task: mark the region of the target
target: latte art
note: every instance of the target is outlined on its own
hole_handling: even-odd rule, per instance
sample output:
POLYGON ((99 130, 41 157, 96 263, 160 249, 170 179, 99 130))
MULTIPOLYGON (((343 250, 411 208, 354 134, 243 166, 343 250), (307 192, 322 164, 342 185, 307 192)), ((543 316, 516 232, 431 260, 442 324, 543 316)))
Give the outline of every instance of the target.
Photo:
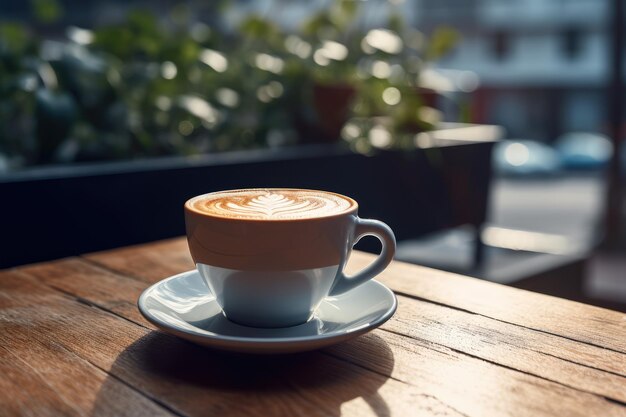
POLYGON ((280 216, 282 214, 287 214, 292 215, 309 211, 314 210, 323 206, 319 202, 308 200, 298 202, 281 194, 275 193, 270 193, 256 197, 241 205, 237 203, 228 202, 222 207, 223 202, 217 202, 216 207, 240 214, 245 215, 264 215, 268 217, 280 216))
POLYGON ((343 213, 354 207, 355 203, 349 199, 336 194, 319 191, 278 189, 256 189, 252 190, 231 191, 212 193, 197 197, 191 201, 192 207, 201 212, 212 215, 231 218, 279 220, 284 219, 297 219, 321 217, 343 213))

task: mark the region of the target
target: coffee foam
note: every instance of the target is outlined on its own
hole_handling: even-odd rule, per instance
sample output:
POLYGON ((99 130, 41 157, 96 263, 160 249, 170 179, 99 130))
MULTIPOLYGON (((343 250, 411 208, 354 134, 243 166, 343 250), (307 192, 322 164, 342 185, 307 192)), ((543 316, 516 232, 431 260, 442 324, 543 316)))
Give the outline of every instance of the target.
POLYGON ((235 219, 282 220, 313 218, 330 216, 347 212, 357 204, 352 200, 337 194, 322 191, 287 189, 249 189, 243 190, 226 191, 207 194, 196 197, 188 203, 194 210, 210 215, 235 219))

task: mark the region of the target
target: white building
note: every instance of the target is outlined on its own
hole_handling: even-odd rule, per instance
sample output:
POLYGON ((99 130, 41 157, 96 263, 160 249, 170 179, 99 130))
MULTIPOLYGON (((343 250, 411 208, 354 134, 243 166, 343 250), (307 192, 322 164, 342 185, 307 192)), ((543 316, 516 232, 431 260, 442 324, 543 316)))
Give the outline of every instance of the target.
POLYGON ((414 4, 419 10, 414 24, 427 32, 438 25, 444 24, 454 27, 462 33, 462 40, 453 53, 439 63, 440 67, 475 71, 481 79, 481 88, 474 100, 474 108, 480 121, 503 124, 512 136, 520 136, 533 139, 552 140, 556 135, 573 130, 601 130, 605 125, 604 91, 608 76, 608 44, 607 40, 608 0, 415 0, 414 4))

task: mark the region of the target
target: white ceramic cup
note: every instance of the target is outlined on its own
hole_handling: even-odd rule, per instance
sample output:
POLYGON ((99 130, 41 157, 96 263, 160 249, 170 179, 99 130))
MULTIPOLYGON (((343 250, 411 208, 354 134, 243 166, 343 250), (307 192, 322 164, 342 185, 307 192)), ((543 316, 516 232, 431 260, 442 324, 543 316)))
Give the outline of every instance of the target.
POLYGON ((323 299, 346 292, 372 278, 384 270, 394 257, 396 244, 394 234, 386 224, 376 220, 362 219, 357 216, 358 204, 351 198, 323 191, 284 189, 264 189, 271 195, 303 191, 341 197, 349 202, 349 207, 341 212, 317 217, 282 220, 226 217, 196 209, 194 202, 219 193, 244 193, 257 190, 232 190, 194 197, 185 203, 185 219, 190 252, 199 271, 228 319, 243 325, 258 327, 284 327, 297 325, 307 322, 323 299), (353 245, 365 235, 373 235, 382 242, 382 251, 373 263, 353 276, 346 276, 343 271, 353 245))

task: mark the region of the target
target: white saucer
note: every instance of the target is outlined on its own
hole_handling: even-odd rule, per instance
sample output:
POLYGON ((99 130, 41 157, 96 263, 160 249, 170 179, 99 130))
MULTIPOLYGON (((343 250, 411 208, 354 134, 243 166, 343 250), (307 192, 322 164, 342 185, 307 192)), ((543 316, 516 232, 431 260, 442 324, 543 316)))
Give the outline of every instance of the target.
POLYGON ((138 301, 139 310, 146 319, 163 331, 204 346, 223 350, 253 353, 282 353, 313 350, 344 341, 367 332, 381 325, 393 315, 397 306, 397 300, 392 291, 379 282, 371 280, 342 295, 326 298, 318 308, 315 316, 305 324, 286 328, 269 329, 248 327, 237 324, 226 319, 214 297, 197 271, 193 270, 167 278, 151 286, 142 293, 138 301))

